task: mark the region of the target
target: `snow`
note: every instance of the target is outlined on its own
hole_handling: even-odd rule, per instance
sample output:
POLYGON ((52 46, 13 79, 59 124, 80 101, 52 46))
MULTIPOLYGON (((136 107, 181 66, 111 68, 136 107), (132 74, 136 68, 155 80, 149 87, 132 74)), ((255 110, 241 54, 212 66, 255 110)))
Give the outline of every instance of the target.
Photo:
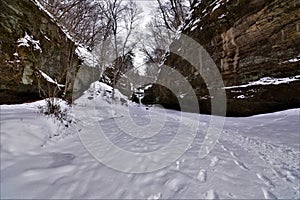
POLYGON ((90 67, 95 67, 96 65, 96 59, 94 55, 84 47, 80 45, 76 48, 76 50, 75 51, 79 58, 83 60, 86 65, 90 67))
POLYGON ((187 18, 186 16, 185 21, 189 21, 192 17, 193 13, 194 13, 195 9, 191 9, 187 14, 187 18))
MULTIPOLYGON (((101 102, 98 102, 103 104, 102 100, 103 101, 104 99, 107 105, 107 103, 108 101, 110 105, 111 103, 111 99, 113 88, 110 86, 104 83, 97 81, 90 85, 90 89, 84 93, 84 95, 76 102, 80 102, 83 99, 87 99, 91 94, 96 97, 94 98, 99 98, 99 94, 103 98, 97 99, 96 100, 101 102)), ((118 101, 123 99, 124 100, 128 101, 128 97, 124 95, 117 89, 115 89, 115 100, 118 101)))
POLYGON ((191 30, 191 31, 195 30, 198 26, 196 25, 192 27, 191 30))
POLYGON ((235 98, 239 99, 243 99, 247 97, 243 95, 242 95, 240 95, 235 98))
POLYGON ((144 89, 145 90, 146 90, 150 89, 153 85, 154 84, 149 84, 145 86, 144 89))
POLYGON ((293 58, 282 62, 279 64, 290 63, 295 63, 300 61, 300 55, 299 55, 295 58, 293 58))
POLYGON ((212 13, 222 5, 220 4, 223 4, 221 0, 216 0, 218 1, 214 1, 208 6, 212 7, 210 6, 214 6, 212 9, 211 13, 212 13))
POLYGON ((197 7, 201 4, 202 0, 198 0, 196 4, 195 3, 194 7, 197 7))
POLYGON ((181 94, 180 93, 179 98, 183 99, 186 95, 187 94, 181 94))
POLYGON ((162 197, 162 193, 158 193, 153 195, 152 194, 149 198, 148 196, 148 200, 157 200, 161 198, 162 197))
POLYGON ((65 87, 65 85, 61 84, 60 84, 56 81, 55 81, 49 76, 45 73, 40 70, 39 71, 45 80, 58 86, 59 87, 65 87))
POLYGON ((178 40, 179 39, 181 34, 183 30, 185 30, 191 26, 193 22, 191 19, 195 10, 196 9, 190 9, 187 14, 187 16, 186 16, 184 21, 186 21, 184 22, 191 21, 188 24, 184 23, 183 23, 179 26, 175 35, 175 40, 178 40))
POLYGON ((222 5, 218 3, 212 10, 211 12, 213 12, 221 6, 222 5))
POLYGON ((217 18, 220 19, 227 17, 226 16, 226 14, 222 14, 222 15, 217 18))
POLYGON ((198 18, 199 19, 197 19, 193 22, 193 26, 194 25, 200 22, 202 20, 198 18))
MULTIPOLYGON (((66 128, 52 118, 39 114, 37 107, 46 103, 42 101, 18 105, 1 105, 1 198, 23 199, 27 198, 44 199, 70 199, 205 199, 266 199, 270 198, 289 199, 300 199, 300 173, 300 127, 299 123, 300 109, 295 109, 243 118, 225 118, 225 122, 221 136, 211 152, 205 158, 199 159, 199 150, 202 144, 211 119, 209 115, 201 115, 168 110, 155 106, 148 109, 128 102, 128 106, 122 106, 120 100, 112 101, 110 94, 112 88, 100 82, 96 82, 72 105, 72 113, 75 122, 66 128), (101 128, 112 143, 127 152, 151 152, 156 151, 169 144, 174 139, 180 125, 188 138, 191 128, 185 121, 195 121, 198 125, 197 132, 191 144, 179 158, 169 165, 159 170, 146 173, 134 173, 118 171, 98 161, 89 152, 81 139, 88 129, 97 134, 101 128), (141 128, 152 123, 159 128, 157 134, 148 138, 132 137, 129 130, 134 131, 131 121, 141 128), (120 125, 118 119, 126 123, 120 125), (97 122, 98 126, 93 126, 93 122, 97 122)), ((123 160, 117 153, 111 160, 123 160)), ((174 148, 167 156, 171 157, 178 150, 174 148)), ((127 160, 123 165, 131 165, 134 160, 127 160)), ((116 90, 117 99, 121 99, 122 95, 116 90)), ((141 137, 145 132, 139 132, 141 137)), ((103 150, 109 153, 108 148, 103 150)))
POLYGON ((225 87, 225 89, 242 88, 257 85, 276 85, 298 81, 300 80, 300 75, 297 75, 297 76, 282 78, 278 78, 264 77, 260 79, 257 81, 251 82, 247 84, 243 85, 233 86, 225 87))
POLYGON ((44 38, 49 41, 51 41, 51 39, 45 35, 44 34, 44 38))
POLYGON ((41 54, 42 52, 42 50, 40 46, 40 42, 38 40, 34 40, 33 37, 34 36, 30 36, 26 33, 28 32, 25 32, 25 36, 23 38, 19 38, 17 41, 18 45, 18 47, 25 47, 29 48, 29 47, 33 46, 34 50, 36 50, 40 51, 41 54))
POLYGON ((288 62, 293 62, 291 63, 298 62, 300 61, 300 58, 296 58, 288 60, 288 62))

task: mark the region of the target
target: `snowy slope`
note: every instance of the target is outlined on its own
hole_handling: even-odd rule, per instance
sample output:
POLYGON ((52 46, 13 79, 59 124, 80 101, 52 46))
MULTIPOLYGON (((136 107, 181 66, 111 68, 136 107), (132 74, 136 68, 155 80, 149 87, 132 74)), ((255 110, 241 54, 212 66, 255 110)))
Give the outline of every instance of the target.
MULTIPOLYGON (((289 110, 281 112, 244 118, 226 118, 221 137, 210 154, 204 159, 199 159, 199 149, 201 145, 210 120, 210 116, 185 113, 153 107, 148 110, 135 104, 123 105, 113 102, 109 97, 111 88, 102 84, 94 84, 92 88, 81 98, 76 101, 74 107, 78 110, 74 113, 77 123, 68 128, 62 127, 52 119, 38 114, 36 106, 43 102, 29 104, 6 106, 1 104, 1 198, 112 198, 172 199, 177 198, 187 199, 220 198, 246 198, 265 199, 274 198, 295 199, 300 198, 300 143, 300 109, 289 110), (188 150, 176 161, 163 169, 153 172, 136 174, 117 171, 97 161, 85 148, 77 134, 83 131, 78 125, 82 123, 88 125, 94 120, 98 122, 112 142, 121 148, 134 152, 145 152, 154 151, 169 143, 176 133, 182 115, 191 120, 200 121, 196 137, 188 150), (134 138, 123 132, 112 117, 118 118, 125 121, 130 119, 123 114, 127 109, 136 125, 145 126, 151 121, 149 114, 160 120, 151 119, 160 127, 159 121, 165 121, 157 135, 147 138, 134 138), (95 118, 75 115, 81 112, 88 114, 88 109, 91 105, 96 113, 95 118), (115 108, 111 113, 111 104, 115 108)), ((117 99, 121 99, 122 95, 117 92, 117 99)))

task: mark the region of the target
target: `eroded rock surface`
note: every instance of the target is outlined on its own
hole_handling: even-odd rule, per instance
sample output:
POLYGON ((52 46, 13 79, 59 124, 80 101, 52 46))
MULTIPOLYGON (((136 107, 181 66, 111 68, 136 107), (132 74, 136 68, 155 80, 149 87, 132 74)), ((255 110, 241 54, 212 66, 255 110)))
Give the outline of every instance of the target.
MULTIPOLYGON (((225 86, 235 86, 249 83, 264 77, 278 78, 296 76, 300 74, 300 2, 297 0, 283 1, 279 0, 255 0, 243 1, 233 0, 229 1, 223 0, 203 0, 202 3, 195 2, 191 18, 186 23, 183 29, 182 33, 192 38, 200 44, 211 56, 218 68, 223 80, 225 86)), ((264 86, 255 86, 256 91, 247 98, 235 98, 237 94, 246 96, 254 88, 238 88, 226 90, 227 98, 227 115, 234 116, 244 116, 290 108, 300 107, 299 80, 288 84, 264 86)), ((190 82, 196 93, 200 105, 200 109, 204 113, 210 113, 210 99, 205 83, 194 67, 181 57, 171 53, 167 58, 165 64, 179 71, 190 82)), ((176 103, 176 97, 168 92, 163 86, 156 86, 153 90, 151 99, 156 103, 160 103, 173 108, 176 103)), ((178 49, 196 57, 200 57, 201 52, 197 52, 192 49, 178 49)), ((211 67, 204 64, 203 67, 211 67)))
MULTIPOLYGON (((35 1, 29 0, 1 0, 0 5, 0 100, 0 104, 22 103, 35 100, 49 96, 41 93, 38 84, 47 92, 55 93, 55 96, 63 97, 67 99, 71 99, 74 82, 77 72, 81 66, 81 61, 75 53, 76 46, 71 37, 67 35, 54 19, 37 5, 35 1), (47 81, 40 71, 52 78, 54 83, 47 81), (57 91, 56 83, 64 86, 57 91)), ((88 82, 92 81, 97 76, 88 76, 88 82)), ((92 70, 91 74, 98 73, 92 70)))

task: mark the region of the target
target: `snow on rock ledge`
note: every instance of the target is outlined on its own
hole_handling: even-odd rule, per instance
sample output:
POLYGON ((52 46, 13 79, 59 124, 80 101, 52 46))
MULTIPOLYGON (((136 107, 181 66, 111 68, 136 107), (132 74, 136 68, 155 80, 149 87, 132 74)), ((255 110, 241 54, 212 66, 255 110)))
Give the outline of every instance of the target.
POLYGON ((81 45, 79 45, 76 49, 75 51, 78 56, 82 61, 83 59, 83 63, 90 67, 96 67, 96 57, 86 48, 81 45))

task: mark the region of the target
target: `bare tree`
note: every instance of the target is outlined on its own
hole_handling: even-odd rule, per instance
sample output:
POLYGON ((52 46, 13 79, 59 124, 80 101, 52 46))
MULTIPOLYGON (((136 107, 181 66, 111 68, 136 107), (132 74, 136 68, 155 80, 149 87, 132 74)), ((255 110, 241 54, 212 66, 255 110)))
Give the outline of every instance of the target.
POLYGON ((113 87, 112 98, 116 97, 115 96, 115 89, 117 78, 126 63, 126 58, 135 46, 135 43, 130 42, 130 37, 132 36, 132 32, 134 28, 134 24, 138 15, 138 10, 136 4, 132 1, 127 2, 120 0, 105 0, 104 3, 103 10, 106 16, 109 20, 112 36, 113 52, 115 56, 114 72, 114 76, 112 86, 113 87))
POLYGON ((86 45, 93 49, 97 44, 101 42, 103 33, 102 31, 106 24, 100 22, 106 21, 102 8, 101 10, 101 4, 104 3, 100 1, 84 0, 63 1, 59 0, 39 0, 42 5, 50 12, 52 13, 56 20, 64 26, 68 32, 76 41, 86 45))
POLYGON ((160 11, 162 21, 163 20, 165 27, 174 32, 176 32, 179 26, 183 23, 186 16, 187 12, 190 7, 190 5, 189 1, 185 0, 171 0, 165 1, 161 0, 157 0, 159 9, 160 11))
MULTIPOLYGON (((135 44, 131 42, 132 31, 137 17, 138 11, 136 4, 132 1, 114 0, 104 0, 100 1, 88 0, 75 0, 71 1, 65 0, 39 0, 54 16, 56 20, 60 22, 77 42, 84 44, 96 53, 95 61, 99 65, 99 69, 102 73, 106 66, 113 64, 114 60, 121 57, 123 61, 129 51, 130 53, 135 46, 135 44)), ((118 62, 120 66, 114 66, 121 69, 124 62, 118 62)))
MULTIPOLYGON (((155 63, 159 64, 163 62, 165 56, 169 46, 172 42, 175 37, 178 30, 182 24, 183 24, 188 11, 190 8, 192 1, 184 0, 156 0, 157 4, 157 9, 151 20, 147 25, 148 30, 146 34, 141 38, 140 43, 140 49, 144 54, 146 58, 145 63, 155 63)), ((152 75, 157 73, 158 69, 155 69, 155 66, 158 68, 159 65, 148 64, 147 67, 146 72, 152 75)))

